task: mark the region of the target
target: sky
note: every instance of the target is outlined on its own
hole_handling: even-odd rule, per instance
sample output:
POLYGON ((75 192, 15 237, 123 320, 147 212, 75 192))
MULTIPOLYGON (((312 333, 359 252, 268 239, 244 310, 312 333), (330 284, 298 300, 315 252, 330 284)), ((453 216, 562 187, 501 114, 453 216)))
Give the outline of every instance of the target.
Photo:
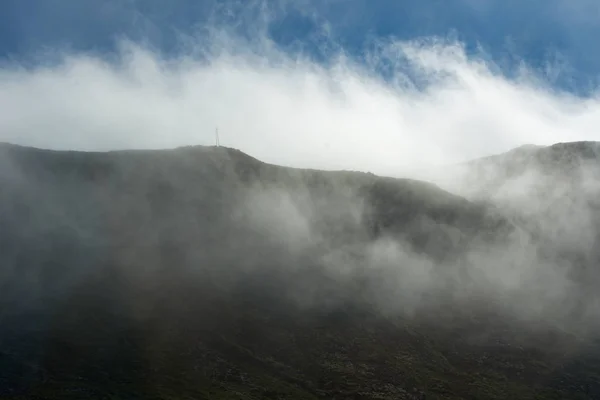
POLYGON ((214 143, 214 129, 219 126, 222 145, 236 147, 267 162, 303 167, 364 170, 385 174, 401 174, 420 165, 439 165, 501 152, 528 143, 545 145, 563 141, 600 140, 600 102, 598 98, 600 55, 594 40, 600 36, 600 3, 590 0, 327 0, 222 0, 120 0, 4 0, 0 4, 0 141, 53 149, 108 150, 131 148, 161 148, 214 143))

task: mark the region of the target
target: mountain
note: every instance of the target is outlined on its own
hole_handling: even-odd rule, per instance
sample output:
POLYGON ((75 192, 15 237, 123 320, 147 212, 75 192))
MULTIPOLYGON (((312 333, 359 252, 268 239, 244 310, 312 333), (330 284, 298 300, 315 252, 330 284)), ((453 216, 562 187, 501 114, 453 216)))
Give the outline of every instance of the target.
POLYGON ((597 182, 600 178, 600 142, 571 142, 569 143, 559 143, 548 147, 541 146, 525 145, 503 154, 496 155, 474 160, 463 165, 463 172, 468 178, 467 184, 476 190, 469 195, 502 197, 504 191, 514 195, 514 190, 520 189, 521 194, 528 196, 550 194, 550 186, 574 190, 597 190, 597 182), (480 184, 473 185, 476 181, 480 184))
POLYGON ((545 146, 523 146, 506 153, 475 160, 461 166, 455 186, 447 188, 472 200, 493 204, 503 209, 503 214, 535 236, 538 243, 544 243, 544 248, 552 253, 552 257, 564 259, 571 265, 575 265, 572 278, 578 281, 579 289, 594 292, 600 283, 596 267, 600 261, 600 252, 596 245, 600 240, 600 142, 570 142, 545 146))
MULTIPOLYGON (((0 151, 0 397, 15 399, 93 398, 130 399, 318 399, 597 398, 600 394, 600 362, 595 333, 595 297, 584 280, 570 278, 574 263, 551 250, 555 237, 541 235, 530 221, 534 214, 518 215, 503 202, 481 196, 458 196, 429 183, 349 171, 332 172, 287 168, 266 164, 233 148, 197 146, 155 151, 81 152, 43 150, 3 144, 0 151)), ((537 158, 537 149, 520 149, 537 158)), ((590 247, 572 249, 578 255, 590 247)))

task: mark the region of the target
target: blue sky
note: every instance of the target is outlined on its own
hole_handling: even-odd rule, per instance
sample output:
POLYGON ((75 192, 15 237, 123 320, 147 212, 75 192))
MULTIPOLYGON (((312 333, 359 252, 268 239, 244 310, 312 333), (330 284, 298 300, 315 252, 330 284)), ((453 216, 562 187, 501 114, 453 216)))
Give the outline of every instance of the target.
POLYGON ((0 140, 41 147, 87 149, 158 148, 211 143, 214 127, 221 126, 222 141, 271 162, 326 168, 364 169, 392 174, 418 162, 443 163, 504 151, 526 143, 545 144, 573 140, 599 140, 600 110, 597 87, 600 58, 594 38, 600 38, 600 3, 592 0, 329 0, 247 0, 170 0, 7 0, 0 2, 0 108, 0 140))
POLYGON ((457 38, 473 49, 479 46, 508 74, 521 61, 541 70, 548 65, 561 67, 558 75, 550 77, 552 83, 568 90, 586 93, 593 89, 600 70, 600 52, 595 50, 595 38, 600 37, 600 3, 590 0, 396 0, 266 1, 252 4, 248 1, 175 0, 169 1, 147 0, 6 0, 0 6, 0 57, 30 61, 42 51, 55 48, 68 48, 74 51, 115 52, 117 42, 124 37, 151 45, 167 54, 181 51, 182 38, 197 37, 208 24, 234 26, 239 33, 251 34, 263 9, 269 8, 268 32, 275 42, 289 49, 300 43, 309 48, 317 41, 323 23, 328 25, 329 33, 344 49, 358 56, 373 37, 408 39, 436 36, 457 38))

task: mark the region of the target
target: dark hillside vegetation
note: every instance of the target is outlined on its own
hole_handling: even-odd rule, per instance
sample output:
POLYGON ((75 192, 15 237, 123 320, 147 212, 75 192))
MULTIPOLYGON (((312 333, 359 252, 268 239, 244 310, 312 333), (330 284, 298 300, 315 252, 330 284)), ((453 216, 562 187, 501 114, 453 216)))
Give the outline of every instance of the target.
POLYGON ((330 172, 285 168, 261 162, 237 150, 220 147, 189 147, 172 150, 95 153, 49 151, 1 144, 0 148, 0 399, 460 399, 600 399, 600 360, 593 334, 575 317, 566 322, 576 309, 587 316, 589 302, 577 297, 563 313, 549 315, 539 306, 535 287, 508 292, 488 280, 489 271, 476 268, 480 263, 492 261, 502 269, 497 254, 512 254, 514 237, 525 229, 496 207, 459 197, 428 183, 348 171, 330 172))

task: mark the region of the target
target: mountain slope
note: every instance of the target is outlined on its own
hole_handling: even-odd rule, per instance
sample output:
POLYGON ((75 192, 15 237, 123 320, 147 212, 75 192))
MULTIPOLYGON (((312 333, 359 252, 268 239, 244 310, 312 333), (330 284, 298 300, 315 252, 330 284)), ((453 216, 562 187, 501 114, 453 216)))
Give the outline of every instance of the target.
POLYGON ((427 183, 347 171, 329 172, 285 168, 266 164, 234 149, 193 147, 164 151, 133 151, 102 153, 58 152, 4 145, 0 146, 0 266, 0 394, 6 398, 158 398, 163 399, 374 398, 593 398, 598 392, 599 363, 590 337, 578 338, 547 322, 548 316, 533 317, 535 288, 508 288, 492 280, 510 259, 498 258, 500 253, 514 253, 514 235, 523 232, 494 208, 453 195, 427 183))
POLYGON ((600 239, 600 142, 569 142, 545 147, 537 146, 524 146, 502 154, 472 161, 462 166, 461 177, 452 189, 473 200, 495 204, 503 210, 503 214, 530 232, 550 256, 556 259, 561 258, 574 267, 569 270, 571 278, 577 282, 580 289, 595 293, 600 281, 596 266, 600 261, 600 253, 596 245, 600 239))

